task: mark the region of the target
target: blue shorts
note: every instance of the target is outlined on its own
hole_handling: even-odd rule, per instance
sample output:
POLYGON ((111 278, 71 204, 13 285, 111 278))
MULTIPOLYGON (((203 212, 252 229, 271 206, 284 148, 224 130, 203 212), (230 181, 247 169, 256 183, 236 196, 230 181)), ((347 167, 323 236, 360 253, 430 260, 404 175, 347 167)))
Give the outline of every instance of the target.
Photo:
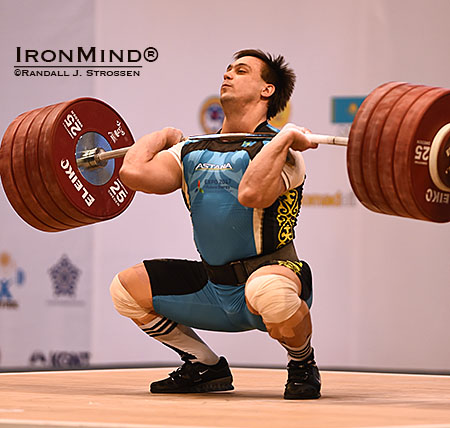
MULTIPOLYGON (((144 261, 152 289, 153 305, 156 312, 178 323, 202 330, 233 332, 253 330, 267 331, 261 316, 252 314, 248 309, 245 300, 245 285, 228 285, 216 284, 209 280, 202 263, 195 261, 172 259, 157 259, 144 261)), ((311 272, 306 262, 302 262, 304 266, 302 276, 297 272, 302 282, 302 293, 301 298, 311 305, 312 297, 311 272)))

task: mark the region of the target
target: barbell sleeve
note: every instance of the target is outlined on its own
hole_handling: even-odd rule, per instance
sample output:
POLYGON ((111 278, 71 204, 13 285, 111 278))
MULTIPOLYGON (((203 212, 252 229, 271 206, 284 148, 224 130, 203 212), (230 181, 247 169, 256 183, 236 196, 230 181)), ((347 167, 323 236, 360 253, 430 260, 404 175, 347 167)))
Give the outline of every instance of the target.
POLYGON ((125 156, 131 146, 127 147, 109 151, 101 151, 95 154, 94 158, 96 159, 98 163, 112 159, 123 157, 125 156))

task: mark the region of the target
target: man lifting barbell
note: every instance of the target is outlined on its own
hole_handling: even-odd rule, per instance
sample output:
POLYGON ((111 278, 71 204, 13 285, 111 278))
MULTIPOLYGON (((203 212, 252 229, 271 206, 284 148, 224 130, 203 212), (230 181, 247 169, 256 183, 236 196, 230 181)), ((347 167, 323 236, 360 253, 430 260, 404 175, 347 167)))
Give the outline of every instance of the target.
MULTIPOLYGON (((102 101, 94 98, 80 98, 43 107, 21 114, 7 127, 0 148, 0 173, 6 196, 18 215, 30 225, 42 231, 57 232, 114 218, 125 210, 132 201, 135 192, 123 185, 119 176, 122 158, 134 142, 131 132, 121 116, 111 107, 102 101)), ((410 84, 403 82, 388 82, 374 89, 366 98, 358 110, 352 125, 349 138, 308 134, 308 139, 315 143, 347 146, 347 166, 350 183, 359 201, 370 210, 379 213, 441 223, 450 222, 450 89, 410 84)), ((248 144, 261 140, 270 140, 276 133, 223 133, 188 137, 192 141, 240 142, 247 140, 248 144)))
MULTIPOLYGON (((316 370, 309 342, 310 320, 308 313, 312 295, 311 276, 307 263, 299 261, 291 244, 303 187, 304 172, 300 151, 320 143, 347 146, 347 165, 350 182, 357 197, 364 206, 375 212, 441 223, 450 221, 450 89, 394 82, 381 84, 367 96, 355 116, 349 138, 314 135, 294 126, 287 126, 279 134, 263 121, 288 100, 291 89, 278 100, 280 86, 269 75, 256 73, 270 59, 260 52, 245 51, 237 54, 236 60, 225 74, 221 95, 226 117, 221 134, 189 137, 185 143, 179 143, 181 132, 170 128, 144 137, 134 147, 130 130, 116 111, 98 99, 82 98, 36 109, 19 115, 7 128, 0 147, 0 172, 5 194, 18 215, 30 225, 42 231, 57 232, 110 219, 122 213, 132 201, 135 192, 121 182, 119 175, 125 153, 129 152, 122 174, 129 185, 148 192, 166 193, 181 187, 193 220, 195 241, 204 262, 167 261, 155 260, 146 262, 117 275, 112 287, 116 305, 148 333, 179 352, 186 363, 165 381, 152 384, 152 391, 194 391, 231 389, 231 377, 226 360, 218 358, 185 324, 207 329, 236 331, 253 328, 266 330, 286 347, 290 357, 286 398, 311 398, 320 395, 320 382, 298 381, 300 374, 311 373, 302 379, 313 379, 316 370), (311 365, 296 363, 311 352, 311 365), (204 297, 208 302, 197 315, 195 311, 204 297), (141 177, 129 166, 136 162, 141 169, 141 177), (209 206, 215 207, 219 218, 210 217, 209 206), (276 297, 286 297, 282 304, 270 296, 276 289, 276 297), (158 167, 167 163, 168 169, 156 174, 158 167), (228 305, 229 292, 237 299, 228 305), (179 382, 191 378, 191 386, 179 382)), ((280 57, 272 65, 289 74, 280 57)))
MULTIPOLYGON (((184 362, 183 366, 161 381, 152 383, 150 389, 154 393, 179 393, 233 390, 231 373, 225 359, 216 355, 190 328, 221 331, 243 331, 255 329, 266 331, 286 349, 289 357, 288 376, 284 397, 288 399, 311 399, 320 397, 320 378, 311 344, 312 329, 309 309, 312 299, 312 275, 307 263, 298 259, 293 245, 294 228, 299 212, 306 168, 300 151, 317 146, 304 136, 304 129, 289 124, 272 141, 241 141, 234 143, 189 140, 181 142, 182 132, 169 128, 142 137, 127 151, 120 174, 123 184, 135 190, 157 194, 166 194, 181 188, 193 222, 195 242, 203 262, 180 260, 149 260, 117 274, 111 285, 111 293, 117 312, 132 319, 144 332, 178 352, 184 362)), ((293 90, 295 76, 282 57, 274 58, 254 49, 235 53, 235 60, 226 70, 220 96, 225 115, 222 132, 275 132, 267 121, 285 107, 293 90)))

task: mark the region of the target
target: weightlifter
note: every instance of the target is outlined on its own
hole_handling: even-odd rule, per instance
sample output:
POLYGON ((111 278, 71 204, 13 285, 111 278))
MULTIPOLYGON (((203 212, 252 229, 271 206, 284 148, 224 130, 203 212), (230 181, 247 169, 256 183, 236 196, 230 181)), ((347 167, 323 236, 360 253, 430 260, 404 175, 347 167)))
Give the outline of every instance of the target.
POLYGON ((233 390, 232 376, 226 359, 215 354, 192 329, 232 332, 256 329, 266 332, 286 349, 288 356, 288 377, 284 393, 285 399, 312 399, 320 397, 321 380, 311 345, 312 326, 309 308, 312 302, 312 274, 308 264, 297 257, 293 243, 295 227, 300 208, 305 175, 305 164, 300 152, 318 146, 307 139, 305 129, 291 124, 286 126, 279 132, 266 122, 285 107, 294 89, 295 75, 282 56, 274 57, 259 50, 241 50, 234 55, 234 61, 227 67, 220 90, 220 98, 225 116, 221 133, 279 133, 270 141, 182 141, 182 131, 170 128, 142 136, 126 154, 120 174, 122 180, 130 188, 147 193, 166 194, 181 188, 192 219, 195 243, 202 261, 163 259, 147 260, 121 272, 113 279, 110 290, 115 307, 119 313, 133 320, 145 333, 177 352, 185 363, 165 379, 150 384, 151 393, 188 393, 233 390))

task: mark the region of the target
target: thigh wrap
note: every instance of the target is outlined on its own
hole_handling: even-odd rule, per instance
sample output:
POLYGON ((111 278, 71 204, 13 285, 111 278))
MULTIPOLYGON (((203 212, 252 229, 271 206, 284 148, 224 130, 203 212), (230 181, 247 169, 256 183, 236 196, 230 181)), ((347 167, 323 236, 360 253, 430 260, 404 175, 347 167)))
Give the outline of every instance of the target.
POLYGON ((145 317, 149 313, 139 305, 123 286, 120 281, 117 274, 113 280, 110 286, 110 293, 115 307, 118 312, 122 315, 129 318, 135 319, 139 319, 145 317))
POLYGON ((290 279, 282 275, 272 274, 256 276, 248 282, 245 288, 245 292, 247 300, 252 307, 262 316, 264 322, 271 323, 279 323, 285 321, 295 314, 301 305, 301 300, 298 295, 298 288, 296 283, 290 279))

